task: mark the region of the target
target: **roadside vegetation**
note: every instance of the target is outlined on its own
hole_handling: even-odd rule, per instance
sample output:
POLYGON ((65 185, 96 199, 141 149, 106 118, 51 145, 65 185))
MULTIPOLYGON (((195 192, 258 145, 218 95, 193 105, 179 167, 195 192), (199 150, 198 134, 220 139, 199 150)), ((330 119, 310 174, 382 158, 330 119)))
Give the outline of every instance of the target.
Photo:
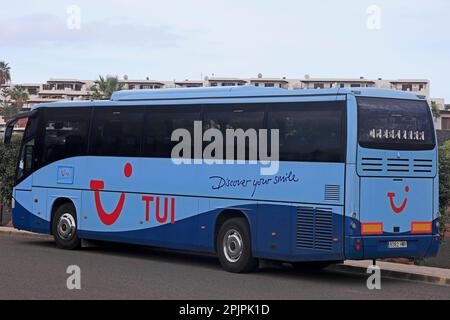
POLYGON ((450 141, 445 142, 439 149, 439 164, 440 186, 440 197, 439 195, 441 222, 440 220, 441 233, 444 234, 446 230, 446 224, 450 223, 450 214, 449 210, 450 204, 450 141))
POLYGON ((20 148, 21 136, 14 136, 11 141, 11 144, 8 146, 3 145, 3 143, 0 143, 0 201, 3 205, 7 206, 11 205, 12 191, 14 181, 19 149, 20 148))
POLYGON ((123 86, 122 83, 121 85, 117 76, 108 76, 104 77, 99 75, 99 79, 96 81, 94 87, 93 85, 91 89, 93 92, 93 99, 98 100, 109 100, 114 92, 122 90, 123 86))

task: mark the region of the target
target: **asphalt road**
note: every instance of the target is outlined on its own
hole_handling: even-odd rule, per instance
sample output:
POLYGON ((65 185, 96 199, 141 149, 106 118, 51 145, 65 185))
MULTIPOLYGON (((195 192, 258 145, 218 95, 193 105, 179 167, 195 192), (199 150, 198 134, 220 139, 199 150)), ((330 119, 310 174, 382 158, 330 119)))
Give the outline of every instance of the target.
POLYGON ((240 275, 224 272, 214 257, 138 247, 113 245, 88 247, 78 251, 64 251, 56 248, 51 239, 31 236, 0 234, 0 299, 397 299, 450 299, 450 287, 390 279, 382 279, 382 289, 378 291, 369 291, 366 286, 366 276, 325 270, 318 272, 300 272, 287 267, 265 269, 256 273, 240 275), (68 265, 78 265, 81 269, 81 290, 69 291, 66 286, 68 276, 66 272, 68 265))

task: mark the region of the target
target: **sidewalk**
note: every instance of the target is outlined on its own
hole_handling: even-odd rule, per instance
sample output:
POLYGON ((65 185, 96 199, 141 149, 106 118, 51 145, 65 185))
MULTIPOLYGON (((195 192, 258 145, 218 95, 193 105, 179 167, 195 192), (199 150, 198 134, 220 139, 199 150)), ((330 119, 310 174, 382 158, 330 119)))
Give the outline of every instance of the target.
MULTIPOLYGON (((382 276, 399 279, 418 281, 450 286, 450 269, 438 268, 394 263, 386 262, 377 262, 377 266, 380 267, 382 276)), ((361 261, 351 261, 349 260, 344 262, 344 264, 334 266, 333 269, 340 271, 367 273, 367 268, 372 265, 372 261, 367 260, 361 261)))

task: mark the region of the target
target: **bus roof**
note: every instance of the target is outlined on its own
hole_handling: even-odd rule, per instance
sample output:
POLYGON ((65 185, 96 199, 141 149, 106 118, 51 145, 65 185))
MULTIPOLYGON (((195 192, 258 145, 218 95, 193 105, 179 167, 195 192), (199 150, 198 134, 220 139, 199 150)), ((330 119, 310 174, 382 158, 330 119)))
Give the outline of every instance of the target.
POLYGON ((237 87, 218 87, 196 88, 152 89, 154 90, 125 90, 116 92, 112 95, 111 100, 87 101, 67 101, 39 104, 34 106, 33 109, 48 107, 72 107, 95 106, 116 106, 140 101, 140 105, 145 105, 145 102, 164 102, 177 101, 177 103, 183 103, 183 101, 196 100, 246 99, 265 98, 301 97, 312 96, 349 95, 373 97, 417 100, 426 98, 412 93, 395 90, 371 88, 338 88, 332 89, 292 90, 277 88, 266 88, 251 86, 241 86, 237 87))

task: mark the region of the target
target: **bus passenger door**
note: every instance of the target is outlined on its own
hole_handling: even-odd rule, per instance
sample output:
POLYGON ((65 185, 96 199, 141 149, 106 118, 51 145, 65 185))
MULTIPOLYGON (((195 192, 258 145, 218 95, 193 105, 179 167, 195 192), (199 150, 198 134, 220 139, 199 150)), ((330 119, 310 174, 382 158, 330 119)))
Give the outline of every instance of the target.
MULTIPOLYGON (((42 232, 43 224, 38 214, 45 213, 45 210, 41 210, 39 202, 36 197, 33 186, 33 174, 37 168, 38 164, 38 157, 37 140, 38 124, 39 120, 37 111, 32 113, 23 114, 9 121, 6 126, 4 141, 6 145, 10 145, 15 124, 19 121, 27 121, 26 128, 22 139, 20 151, 18 157, 18 161, 15 185, 13 197, 15 201, 13 212, 13 223, 16 228, 26 230, 42 232)), ((45 195, 42 200, 45 206, 45 195)))

